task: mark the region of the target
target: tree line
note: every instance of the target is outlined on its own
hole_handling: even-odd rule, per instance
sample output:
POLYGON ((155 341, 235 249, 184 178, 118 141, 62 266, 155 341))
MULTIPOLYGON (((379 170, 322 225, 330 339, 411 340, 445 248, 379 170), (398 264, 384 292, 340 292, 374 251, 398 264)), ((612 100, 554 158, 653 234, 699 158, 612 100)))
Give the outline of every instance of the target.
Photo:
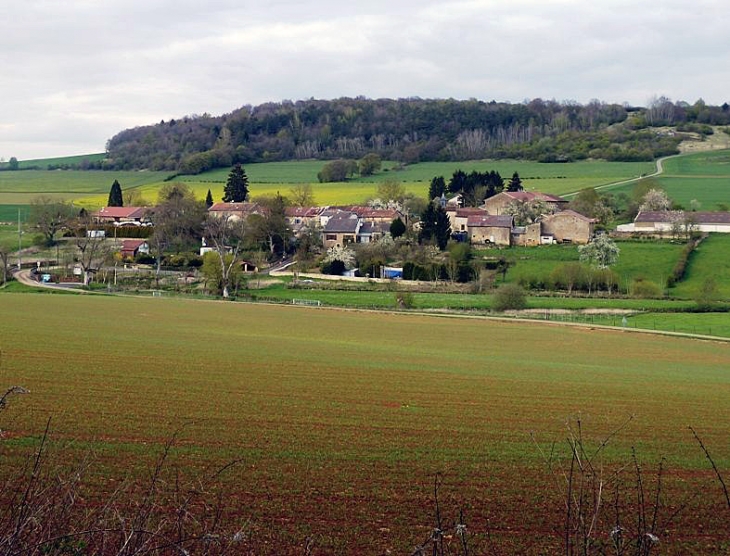
POLYGON ((110 139, 107 145, 108 157, 98 167, 118 170, 143 168, 193 174, 238 163, 277 161, 299 159, 359 159, 370 153, 407 164, 422 161, 453 161, 484 158, 520 158, 550 162, 561 162, 591 157, 612 160, 647 160, 674 152, 681 137, 655 133, 651 126, 707 123, 730 125, 730 108, 726 105, 719 107, 657 100, 646 109, 593 101, 585 105, 536 99, 519 104, 449 99, 368 99, 360 97, 322 100, 288 101, 243 107, 223 116, 195 115, 122 131, 110 139))

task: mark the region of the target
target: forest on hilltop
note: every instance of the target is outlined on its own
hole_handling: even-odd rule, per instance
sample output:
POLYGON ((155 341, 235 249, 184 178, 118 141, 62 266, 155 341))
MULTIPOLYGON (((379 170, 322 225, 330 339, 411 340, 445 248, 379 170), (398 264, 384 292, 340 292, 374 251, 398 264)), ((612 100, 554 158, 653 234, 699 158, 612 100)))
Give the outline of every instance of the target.
POLYGON ((108 141, 106 160, 96 163, 99 168, 125 170, 145 168, 191 174, 239 163, 310 159, 359 158, 370 152, 406 164, 424 161, 445 161, 490 158, 512 158, 554 162, 563 162, 592 158, 613 161, 641 161, 675 153, 682 136, 658 131, 659 126, 678 126, 679 130, 712 133, 711 125, 730 124, 730 108, 727 104, 717 107, 698 101, 692 105, 663 98, 656 99, 645 109, 595 101, 585 104, 537 99, 518 104, 450 99, 369 99, 360 97, 328 100, 287 101, 244 107, 222 116, 195 115, 121 131, 108 141))

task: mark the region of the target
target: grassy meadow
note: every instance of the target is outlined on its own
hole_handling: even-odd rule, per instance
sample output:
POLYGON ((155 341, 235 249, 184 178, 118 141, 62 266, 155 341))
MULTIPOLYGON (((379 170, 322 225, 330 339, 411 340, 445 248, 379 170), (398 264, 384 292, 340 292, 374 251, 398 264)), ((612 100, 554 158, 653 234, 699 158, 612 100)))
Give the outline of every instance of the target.
MULTIPOLYGON (((53 436, 66 461, 90 457, 87 499, 92 501, 126 478, 143 481, 172 432, 181 429, 169 460, 173 474, 188 475, 236 459, 241 460, 222 477, 226 494, 224 519, 245 532, 255 554, 301 554, 306 538, 313 538, 320 553, 409 553, 433 528, 433 480, 438 473, 444 478, 439 497, 444 518, 452 522, 462 508, 466 515, 472 553, 559 553, 562 539, 562 479, 540 455, 553 453, 552 466, 567 468, 566 424, 580 418, 585 441, 594 448, 630 416, 634 418, 609 444, 601 460, 605 476, 629 463, 635 446, 648 492, 653 492, 659 459, 666 457, 659 522, 663 554, 720 554, 728 549, 726 530, 728 509, 705 457, 686 428, 694 425, 723 471, 730 466, 725 418, 730 387, 730 344, 547 325, 263 305, 98 296, 58 296, 0 293, 3 383, 24 385, 32 394, 14 399, 1 418, 4 434, 0 473, 34 449, 49 417, 53 436), (670 516, 682 503, 687 506, 671 521, 670 516)), ((635 472, 632 465, 619 472, 623 506, 632 506, 635 472)), ((615 524, 610 500, 596 525, 603 540, 615 524)))
MULTIPOLYGON (((344 183, 319 184, 316 177, 325 162, 309 160, 250 164, 245 165, 252 197, 281 193, 285 195, 298 184, 312 184, 316 204, 328 205, 361 203, 375 196, 379 182, 393 178, 403 183, 407 191, 415 195, 425 197, 432 177, 442 175, 448 180, 455 170, 474 171, 497 170, 506 180, 516 171, 520 174, 525 188, 567 196, 586 187, 598 187, 654 173, 655 163, 620 163, 597 161, 585 161, 562 164, 544 164, 530 161, 508 160, 494 160, 451 162, 428 162, 399 167, 393 162, 384 162, 382 171, 373 176, 354 179, 344 183)), ((158 191, 170 174, 163 172, 126 172, 25 170, 16 172, 0 172, 0 221, 10 205, 27 205, 35 196, 44 195, 71 200, 84 207, 93 208, 105 205, 111 183, 117 178, 124 189, 136 188, 148 202, 155 203, 158 191)), ((703 210, 716 210, 719 204, 730 203, 730 191, 727 180, 730 176, 730 151, 720 150, 689 154, 666 160, 664 174, 658 178, 671 197, 687 207, 692 199, 699 201, 703 210)), ((194 176, 181 175, 174 179, 188 184, 199 198, 203 199, 210 188, 215 200, 221 198, 229 169, 219 169, 194 176)), ((41 166, 75 161, 84 157, 71 157, 67 159, 52 159, 21 162, 20 167, 41 166)), ((634 182, 607 189, 615 193, 623 192, 630 193, 634 182)))
MULTIPOLYGON (((409 193, 423 197, 427 195, 429 184, 434 176, 443 176, 447 181, 456 170, 461 169, 466 172, 496 170, 507 180, 516 171, 520 174, 525 188, 559 194, 574 192, 586 187, 596 186, 636 177, 654 170, 654 163, 628 163, 582 162, 566 164, 544 164, 528 161, 504 160, 486 160, 482 161, 447 162, 426 162, 398 168, 391 162, 385 162, 382 171, 372 176, 354 179, 345 183, 318 183, 316 175, 326 162, 320 161, 307 161, 255 164, 245 166, 251 185, 251 195, 270 195, 279 192, 284 195, 297 184, 310 183, 313 187, 316 204, 348 204, 361 203, 376 195, 377 183, 392 179, 402 182, 409 193)), ((180 176, 179 180, 189 184, 200 198, 204 197, 209 187, 215 199, 222 197, 223 189, 228 173, 228 169, 219 169, 196 176, 180 176)))
POLYGON ((22 171, 0 171, 0 212, 3 205, 28 205, 35 197, 44 196, 72 201, 80 206, 100 207, 105 205, 111 185, 116 178, 125 189, 154 184, 155 189, 161 187, 163 180, 170 174, 163 172, 133 171, 112 172, 100 171, 60 170, 26 170, 22 171))
MULTIPOLYGON (((457 168, 469 172, 495 169, 507 180, 515 170, 521 175, 525 188, 560 194, 631 178, 653 171, 654 163, 628 163, 582 162, 566 164, 542 164, 534 162, 509 160, 491 161, 487 160, 443 163, 420 163, 397 169, 394 163, 385 161, 382 171, 372 177, 354 179, 345 183, 319 184, 316 176, 326 162, 320 161, 299 161, 252 164, 245 165, 252 197, 281 193, 285 195, 298 184, 312 184, 316 203, 324 205, 361 203, 375 196, 378 182, 394 178, 403 183, 407 191, 415 195, 425 197, 432 178, 441 174, 448 180, 457 168)), ((111 183, 117 178, 123 189, 136 188, 148 202, 155 203, 158 191, 169 174, 162 172, 140 172, 64 171, 26 170, 17 172, 0 172, 0 215, 3 205, 23 205, 39 195, 68 199, 83 207, 99 207, 105 205, 111 183)), ((203 199, 209 188, 216 200, 221 198, 229 169, 219 169, 194 176, 179 176, 174 180, 188 183, 198 198, 203 199)), ((31 161, 36 165, 44 161, 31 161)))
MULTIPOLYGON (((624 290, 632 280, 639 278, 650 280, 661 285, 665 284, 684 246, 682 243, 673 243, 666 241, 619 241, 620 255, 617 263, 611 268, 620 276, 620 285, 624 290)), ((519 282, 530 277, 540 277, 543 283, 548 282, 551 273, 559 264, 579 261, 578 245, 549 245, 537 247, 513 247, 509 249, 485 249, 477 251, 477 256, 496 257, 505 257, 510 263, 505 279, 509 282, 519 282)))
MULTIPOLYGON (((671 158, 664 162, 664 173, 655 178, 661 186, 674 201, 689 209, 691 201, 696 199, 700 204, 699 210, 713 211, 730 205, 730 150, 720 150, 689 154, 671 158)), ((625 192, 630 195, 634 185, 626 184, 609 189, 613 193, 625 192)))
POLYGON ((711 277, 714 281, 720 297, 726 299, 730 298, 730 234, 711 234, 703 241, 692 255, 688 265, 686 278, 675 286, 674 291, 676 295, 692 298, 696 296, 706 279, 711 277))

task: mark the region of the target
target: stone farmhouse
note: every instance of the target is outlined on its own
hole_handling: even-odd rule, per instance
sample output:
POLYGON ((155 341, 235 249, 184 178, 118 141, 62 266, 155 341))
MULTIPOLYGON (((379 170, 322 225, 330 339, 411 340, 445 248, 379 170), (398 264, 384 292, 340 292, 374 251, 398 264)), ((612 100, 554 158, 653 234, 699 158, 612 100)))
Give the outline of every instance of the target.
POLYGON ((536 192, 503 192, 487 199, 481 207, 462 207, 446 204, 446 211, 450 221, 452 232, 458 239, 467 240, 474 244, 492 244, 500 246, 508 246, 513 245, 528 246, 557 243, 573 243, 584 244, 589 242, 593 236, 596 221, 566 208, 569 201, 557 196, 536 192), (512 216, 503 213, 511 202, 529 202, 537 200, 543 202, 549 213, 538 222, 525 226, 516 226, 512 216))
POLYGON ((504 211, 509 204, 516 201, 521 202, 527 202, 542 201, 547 207, 550 212, 558 212, 567 208, 569 201, 558 196, 539 192, 522 191, 514 192, 503 191, 485 200, 483 206, 486 211, 490 214, 499 215, 504 213, 504 211))
POLYGON ((514 225, 513 217, 509 215, 495 215, 483 214, 469 216, 467 220, 468 240, 474 244, 492 244, 500 246, 507 246, 511 245, 511 238, 514 225))

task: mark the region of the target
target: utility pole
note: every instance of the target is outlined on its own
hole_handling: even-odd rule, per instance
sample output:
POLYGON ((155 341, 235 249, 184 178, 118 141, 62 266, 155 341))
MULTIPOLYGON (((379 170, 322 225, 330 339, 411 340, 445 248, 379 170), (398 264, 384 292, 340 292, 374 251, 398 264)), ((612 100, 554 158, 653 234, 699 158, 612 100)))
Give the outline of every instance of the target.
POLYGON ((20 272, 22 265, 21 250, 22 246, 21 235, 22 237, 21 224, 21 210, 19 207, 18 212, 18 269, 20 272))

